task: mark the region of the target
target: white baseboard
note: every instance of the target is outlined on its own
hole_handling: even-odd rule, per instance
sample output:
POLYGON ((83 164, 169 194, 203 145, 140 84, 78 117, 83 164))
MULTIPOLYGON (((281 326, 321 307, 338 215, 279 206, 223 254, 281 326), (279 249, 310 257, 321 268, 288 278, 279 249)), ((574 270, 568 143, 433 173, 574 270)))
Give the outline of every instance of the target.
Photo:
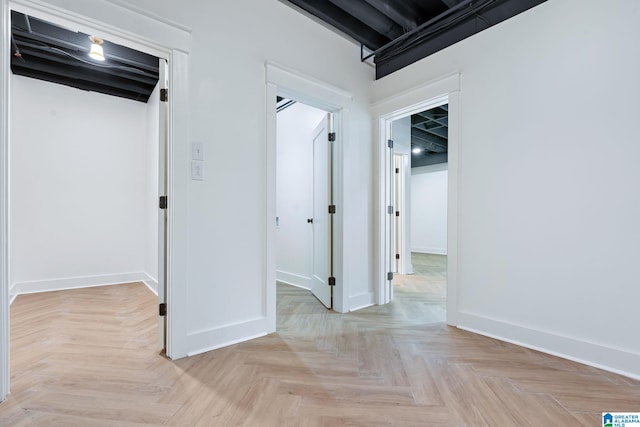
POLYGON ((142 280, 145 285, 157 296, 158 294, 158 281, 152 277, 152 276, 147 273, 143 273, 146 277, 146 279, 142 280))
POLYGON ((355 311, 367 307, 371 306, 375 304, 375 295, 373 292, 362 294, 348 298, 348 311, 355 311))
POLYGON ((9 287, 9 305, 11 305, 14 301, 18 295, 15 289, 15 284, 9 287))
MULTIPOLYGON (((143 272, 136 272, 134 273, 127 273, 103 275, 80 277, 64 278, 45 280, 15 283, 11 288, 14 295, 37 293, 90 287, 112 285, 135 282, 144 282, 152 289, 152 283, 155 282, 150 276, 143 272)), ((156 293, 157 291, 157 281, 156 283, 156 293)))
POLYGON ((530 328, 465 312, 457 312, 457 318, 458 328, 546 353, 632 378, 640 381, 640 354, 555 334, 530 328))
POLYGON ((411 249, 411 252, 430 254, 443 255, 447 255, 447 248, 424 247, 417 247, 411 249))
POLYGON ((188 348, 187 355, 191 356, 217 349, 267 335, 269 332, 267 318, 265 317, 225 326, 188 334, 187 339, 187 344, 188 348))
POLYGON ((277 269, 276 274, 276 280, 286 284, 291 285, 308 290, 310 290, 311 284, 311 278, 309 277, 283 271, 277 269))

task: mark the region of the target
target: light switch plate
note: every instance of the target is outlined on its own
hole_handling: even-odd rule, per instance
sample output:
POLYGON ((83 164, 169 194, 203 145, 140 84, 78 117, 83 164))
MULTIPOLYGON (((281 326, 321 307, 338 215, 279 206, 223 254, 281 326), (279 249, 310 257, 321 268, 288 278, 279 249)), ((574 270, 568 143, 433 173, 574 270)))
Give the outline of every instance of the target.
POLYGON ((192 142, 192 160, 198 160, 203 161, 204 159, 204 149, 203 145, 205 145, 201 142, 192 142))
POLYGON ((204 179, 204 163, 200 161, 192 161, 191 164, 191 179, 194 180, 198 180, 203 181, 204 179))

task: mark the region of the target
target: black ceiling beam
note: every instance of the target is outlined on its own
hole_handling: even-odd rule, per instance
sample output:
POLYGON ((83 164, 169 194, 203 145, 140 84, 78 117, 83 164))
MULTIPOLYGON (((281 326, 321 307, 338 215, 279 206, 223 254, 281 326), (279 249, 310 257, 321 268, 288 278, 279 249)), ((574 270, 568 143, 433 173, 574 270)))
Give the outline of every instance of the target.
MULTIPOLYGON (((77 49, 88 53, 91 45, 88 35, 77 31, 73 31, 49 22, 36 18, 27 16, 12 10, 12 32, 16 31, 26 33, 28 37, 38 36, 47 38, 44 42, 55 45, 59 47, 64 44, 69 48, 77 49), (28 28, 28 23, 30 23, 30 28, 28 28)), ((105 39, 103 46, 105 53, 110 53, 110 56, 122 60, 135 62, 135 64, 129 64, 152 71, 157 70, 158 66, 158 59, 152 55, 109 42, 105 39)))
MULTIPOLYGON (((16 40, 33 40, 41 43, 47 46, 52 47, 60 48, 66 51, 75 51, 79 54, 88 54, 90 47, 64 40, 51 36, 34 32, 32 33, 14 28, 12 31, 16 40)), ((105 52, 105 56, 109 61, 113 61, 128 65, 148 71, 158 73, 158 67, 157 58, 155 58, 156 64, 154 66, 139 60, 142 56, 134 60, 117 54, 118 50, 115 45, 104 41, 103 46, 105 52)))
POLYGON ((332 3, 349 14, 355 17, 379 33, 391 40, 403 35, 403 29, 394 21, 364 1, 344 0, 328 0, 332 3))
POLYGON ((433 127, 429 127, 426 123, 422 123, 424 124, 414 126, 417 129, 422 130, 441 138, 448 139, 448 130, 446 127, 438 125, 433 127))
POLYGON ((455 6, 461 2, 463 0, 440 0, 446 5, 450 8, 455 6))
POLYGON ((326 0, 287 0, 291 3, 295 5, 348 35, 371 50, 374 50, 386 44, 391 40, 362 22, 326 0))
POLYGON ((413 143, 431 151, 438 152, 448 151, 448 140, 444 138, 429 133, 417 128, 413 127, 412 126, 411 131, 412 144, 413 143))
MULTIPOLYGON (((29 61, 33 57, 37 58, 40 60, 57 63, 66 67, 81 68, 94 72, 97 68, 104 73, 137 81, 144 84, 155 86, 159 77, 138 69, 130 69, 126 66, 112 65, 105 66, 99 65, 92 65, 89 60, 85 61, 77 59, 72 56, 66 55, 48 47, 20 42, 19 44, 23 62, 29 61)), ((11 60, 16 62, 21 60, 15 57, 11 60)))
POLYGON ((12 41, 12 53, 19 49, 21 57, 11 56, 11 70, 15 74, 85 90, 143 102, 147 102, 157 83, 159 75, 159 59, 151 55, 106 41, 102 44, 107 61, 97 62, 88 57, 91 44, 88 35, 77 31, 73 31, 55 24, 12 11, 11 19, 12 41))
MULTIPOLYGON (((97 75, 97 73, 80 72, 71 70, 66 70, 63 77, 72 81, 90 83, 101 85, 112 86, 116 88, 139 93, 149 93, 149 87, 136 84, 127 79, 114 77, 107 75, 97 75)), ((19 61, 12 64, 12 70, 15 74, 19 70, 32 70, 41 72, 52 75, 60 74, 59 67, 46 62, 26 61, 19 61)))
POLYGON ((38 70, 20 69, 13 70, 14 74, 72 87, 85 91, 96 92, 147 103, 150 96, 136 91, 134 92, 123 90, 112 86, 98 85, 94 83, 90 83, 79 81, 59 75, 53 75, 42 72, 38 70))
MULTIPOLYGON (((481 18, 474 14, 458 22, 454 26, 441 30, 429 37, 423 39, 419 42, 409 46, 404 47, 401 51, 390 53, 385 52, 375 57, 376 69, 376 80, 381 78, 473 35, 487 28, 525 11, 542 3, 547 0, 496 0, 488 6, 479 11, 481 18)), ((423 32, 430 31, 428 27, 423 32)))
POLYGON ((404 29, 407 30, 411 30, 417 27, 418 25, 416 18, 420 14, 407 2, 398 2, 392 5, 388 0, 364 0, 370 5, 375 8, 380 12, 384 14, 404 29))
POLYGON ((448 117, 437 118, 429 117, 420 114, 416 114, 411 117, 411 122, 413 126, 420 125, 426 123, 433 123, 439 127, 448 127, 448 117))
MULTIPOLYGON (((443 112, 443 117, 439 118, 435 118, 435 114, 432 113, 433 109, 428 111, 424 111, 416 114, 414 117, 417 116, 421 117, 429 121, 431 121, 443 126, 447 126, 448 128, 448 113, 446 116, 443 112)), ((417 117, 415 121, 419 120, 417 117)))

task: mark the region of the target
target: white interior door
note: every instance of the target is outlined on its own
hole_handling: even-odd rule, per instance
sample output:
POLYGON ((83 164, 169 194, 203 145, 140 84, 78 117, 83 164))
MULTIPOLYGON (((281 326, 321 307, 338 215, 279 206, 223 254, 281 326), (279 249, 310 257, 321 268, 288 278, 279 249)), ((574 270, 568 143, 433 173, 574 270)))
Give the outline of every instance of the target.
MULTIPOLYGON (((168 126, 169 120, 168 102, 162 100, 159 104, 159 166, 158 171, 159 175, 158 184, 159 204, 158 217, 158 307, 164 307, 164 314, 162 314, 162 308, 159 309, 158 328, 158 343, 160 350, 166 350, 167 340, 167 316, 166 312, 167 302, 167 229, 168 199, 167 195, 168 187, 168 126)), ((159 75, 159 88, 168 90, 168 64, 166 60, 160 58, 159 75)))
POLYGON ((313 154, 313 216, 311 222, 313 230, 313 245, 311 283, 311 292, 328 308, 332 308, 332 293, 329 281, 332 271, 331 265, 332 259, 332 216, 329 212, 329 207, 332 203, 332 150, 328 135, 330 131, 329 126, 329 115, 317 127, 312 134, 313 154))

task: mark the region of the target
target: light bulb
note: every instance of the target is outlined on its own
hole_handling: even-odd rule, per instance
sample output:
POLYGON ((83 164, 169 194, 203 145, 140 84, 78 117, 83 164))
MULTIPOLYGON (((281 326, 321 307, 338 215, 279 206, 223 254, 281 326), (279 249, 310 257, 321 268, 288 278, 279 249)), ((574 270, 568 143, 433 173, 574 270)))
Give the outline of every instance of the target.
POLYGON ((102 46, 103 40, 99 38, 94 36, 90 36, 89 38, 92 42, 90 50, 89 55, 92 59, 100 61, 104 61, 105 59, 104 52, 102 46))

